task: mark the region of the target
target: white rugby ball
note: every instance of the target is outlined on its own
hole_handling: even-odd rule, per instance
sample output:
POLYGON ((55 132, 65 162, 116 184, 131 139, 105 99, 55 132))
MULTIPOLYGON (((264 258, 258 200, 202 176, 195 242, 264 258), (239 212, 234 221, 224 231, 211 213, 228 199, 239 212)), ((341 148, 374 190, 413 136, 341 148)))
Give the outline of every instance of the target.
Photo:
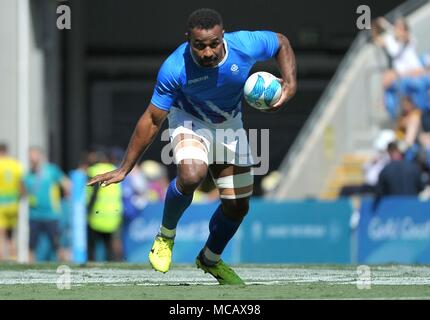
POLYGON ((248 104, 257 109, 263 110, 271 108, 280 98, 282 92, 282 88, 280 83, 275 76, 270 73, 266 72, 257 72, 249 76, 245 83, 244 88, 244 97, 248 104))

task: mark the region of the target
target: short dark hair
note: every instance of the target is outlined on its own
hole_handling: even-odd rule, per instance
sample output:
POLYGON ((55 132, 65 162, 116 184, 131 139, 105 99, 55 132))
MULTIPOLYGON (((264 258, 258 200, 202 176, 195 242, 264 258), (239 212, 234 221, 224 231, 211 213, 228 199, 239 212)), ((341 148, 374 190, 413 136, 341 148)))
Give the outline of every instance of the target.
POLYGON ((394 142, 390 142, 387 147, 387 151, 390 153, 398 151, 399 153, 400 151, 398 145, 396 141, 392 141, 394 142))
POLYGON ((8 151, 8 147, 6 143, 0 143, 0 152, 7 153, 8 151))
POLYGON ((222 26, 223 24, 221 16, 218 12, 212 9, 206 8, 201 8, 191 13, 188 19, 188 30, 195 28, 209 30, 218 25, 222 26))

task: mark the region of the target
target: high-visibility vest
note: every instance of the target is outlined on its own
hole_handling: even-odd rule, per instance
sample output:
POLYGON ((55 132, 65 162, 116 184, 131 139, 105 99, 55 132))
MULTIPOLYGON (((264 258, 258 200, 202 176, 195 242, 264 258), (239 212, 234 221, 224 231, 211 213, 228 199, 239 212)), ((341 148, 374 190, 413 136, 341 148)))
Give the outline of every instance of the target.
MULTIPOLYGON (((106 233, 112 233, 118 230, 121 224, 123 207, 122 202, 122 196, 120 184, 112 184, 106 187, 100 187, 97 193, 96 200, 89 213, 88 221, 90 228, 96 231, 106 233)), ((91 178, 99 174, 105 173, 117 169, 114 165, 106 163, 98 163, 88 168, 88 176, 91 178)), ((87 187, 87 204, 88 204, 94 191, 94 187, 87 187)))

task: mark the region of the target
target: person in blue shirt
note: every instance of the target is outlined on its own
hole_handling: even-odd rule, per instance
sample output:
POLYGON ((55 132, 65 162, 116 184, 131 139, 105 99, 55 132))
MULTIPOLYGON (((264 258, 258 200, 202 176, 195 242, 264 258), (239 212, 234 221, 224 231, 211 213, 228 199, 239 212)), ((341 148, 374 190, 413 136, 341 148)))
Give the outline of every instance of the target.
POLYGON ((54 164, 49 163, 45 161, 44 153, 42 149, 36 147, 32 147, 29 152, 30 166, 30 171, 24 176, 23 180, 24 188, 29 200, 30 240, 30 262, 35 262, 35 250, 39 239, 42 234, 46 233, 59 260, 66 260, 66 252, 60 249, 60 242, 59 244, 60 233, 59 226, 61 214, 61 187, 63 190, 63 194, 68 196, 71 185, 69 180, 61 170, 54 164))
POLYGON ((241 116, 241 103, 243 96, 243 87, 251 69, 256 62, 275 58, 281 74, 282 93, 279 100, 268 112, 278 111, 295 93, 297 88, 295 56, 287 38, 282 34, 269 31, 241 31, 229 33, 224 32, 222 19, 218 12, 205 8, 196 10, 189 16, 185 43, 181 44, 164 62, 159 71, 151 102, 137 123, 121 165, 117 170, 94 177, 88 184, 93 185, 100 183, 104 186, 122 181, 154 139, 164 120, 168 118, 173 159, 177 167, 177 177, 171 181, 167 191, 161 227, 148 257, 153 269, 164 273, 169 270, 178 221, 193 199, 193 194, 209 172, 214 180, 219 191, 221 203, 211 218, 209 225, 210 234, 204 247, 196 258, 196 266, 215 277, 220 284, 244 284, 243 280, 220 259, 222 252, 237 230, 248 211, 250 198, 253 189, 252 160, 245 135, 239 133, 243 128, 241 116), (233 138, 225 132, 233 132, 233 138))

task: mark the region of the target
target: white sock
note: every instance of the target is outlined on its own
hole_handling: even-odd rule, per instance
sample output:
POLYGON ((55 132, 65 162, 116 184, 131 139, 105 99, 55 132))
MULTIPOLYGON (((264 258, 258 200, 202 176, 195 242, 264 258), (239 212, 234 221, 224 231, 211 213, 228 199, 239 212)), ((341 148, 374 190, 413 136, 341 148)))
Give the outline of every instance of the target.
POLYGON ((204 257, 208 262, 215 263, 219 261, 221 257, 221 255, 216 254, 211 251, 211 250, 206 247, 205 248, 203 252, 204 257))
POLYGON ((163 237, 168 238, 174 239, 173 238, 175 237, 176 233, 176 229, 168 229, 163 226, 161 226, 160 229, 160 233, 163 237))

